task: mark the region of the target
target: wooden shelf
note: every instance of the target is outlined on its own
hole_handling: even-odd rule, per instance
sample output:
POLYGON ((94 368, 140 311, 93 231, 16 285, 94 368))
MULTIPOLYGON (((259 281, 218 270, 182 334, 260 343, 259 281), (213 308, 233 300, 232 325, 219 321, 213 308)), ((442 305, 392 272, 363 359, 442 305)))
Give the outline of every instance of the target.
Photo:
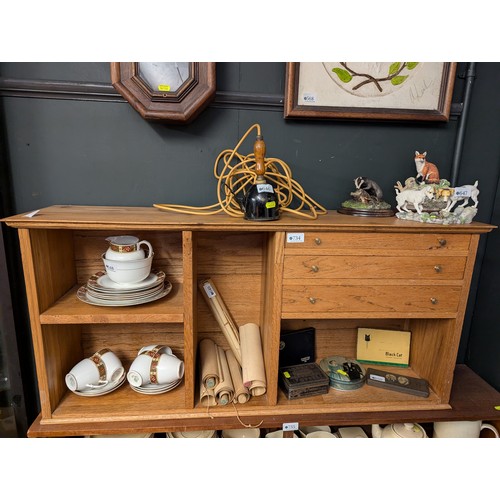
POLYGON ((176 283, 169 294, 165 297, 156 301, 140 305, 120 307, 105 307, 84 303, 76 297, 79 286, 75 286, 53 305, 40 315, 40 324, 80 324, 115 323, 182 323, 184 318, 182 285, 176 283))
MULTIPOLYGON (((282 423, 289 421, 290 414, 288 405, 280 405, 276 407, 254 406, 238 405, 238 414, 233 408, 199 408, 188 411, 179 411, 172 407, 181 399, 182 386, 178 388, 179 394, 174 396, 175 390, 165 394, 151 397, 138 394, 127 387, 123 387, 108 396, 113 400, 120 400, 129 416, 122 414, 120 418, 110 417, 114 412, 108 412, 108 417, 113 418, 113 424, 90 418, 75 424, 65 421, 76 418, 77 408, 83 404, 90 409, 97 404, 96 398, 89 398, 83 402, 81 397, 70 394, 66 396, 62 405, 54 414, 54 419, 42 421, 39 415, 28 431, 29 437, 55 437, 104 434, 124 434, 140 432, 157 433, 190 429, 194 430, 235 428, 242 427, 241 422, 266 428, 281 427, 282 423), (156 404, 154 411, 148 404, 148 399, 157 403, 161 397, 161 405, 156 404), (159 414, 158 407, 162 407, 163 411, 159 414)), ((494 421, 500 419, 499 411, 494 408, 500 404, 500 393, 488 384, 465 365, 457 365, 454 376, 454 382, 449 407, 444 409, 414 409, 410 411, 357 411, 351 408, 345 411, 338 411, 330 405, 323 406, 315 405, 316 411, 312 410, 294 412, 294 421, 298 421, 301 426, 318 425, 344 426, 349 425, 368 425, 374 423, 386 424, 408 421, 423 423, 438 421, 477 420, 494 421)), ((104 415, 105 411, 102 407, 99 412, 104 415)), ((308 398, 303 398, 306 407, 308 398)))

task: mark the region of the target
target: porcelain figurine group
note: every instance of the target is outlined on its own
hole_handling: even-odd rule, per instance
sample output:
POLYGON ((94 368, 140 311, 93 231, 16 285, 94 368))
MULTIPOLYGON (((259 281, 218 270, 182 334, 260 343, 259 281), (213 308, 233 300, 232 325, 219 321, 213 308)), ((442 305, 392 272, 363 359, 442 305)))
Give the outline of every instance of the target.
MULTIPOLYGON (((403 184, 399 181, 394 185, 396 196, 396 217, 419 222, 443 224, 466 224, 472 222, 477 213, 479 189, 477 179, 474 184, 452 187, 449 181, 441 178, 437 166, 426 159, 427 152, 422 153, 415 151, 416 176, 407 178, 403 184)), ((344 202, 338 212, 353 215, 370 215, 391 216, 395 213, 388 204, 382 200, 383 194, 376 182, 365 177, 357 177, 354 181, 356 190, 350 193, 351 199, 344 202)))

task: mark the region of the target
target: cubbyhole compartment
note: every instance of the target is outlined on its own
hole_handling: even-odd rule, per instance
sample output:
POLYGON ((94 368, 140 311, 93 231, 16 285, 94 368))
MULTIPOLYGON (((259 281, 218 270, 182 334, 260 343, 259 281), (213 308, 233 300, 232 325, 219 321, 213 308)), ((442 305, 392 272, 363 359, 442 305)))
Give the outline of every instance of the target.
POLYGON ((48 229, 32 229, 30 233, 31 254, 33 261, 24 266, 33 273, 37 291, 38 309, 42 315, 42 322, 71 322, 70 316, 75 315, 75 321, 99 321, 99 317, 109 314, 113 317, 126 314, 130 311, 141 312, 141 307, 145 307, 144 314, 159 314, 165 304, 170 302, 164 313, 172 317, 159 317, 157 321, 182 321, 183 310, 182 295, 183 273, 183 259, 182 232, 148 231, 95 231, 48 229), (108 247, 107 236, 129 234, 148 241, 152 244, 154 252, 153 269, 164 271, 167 279, 173 286, 172 293, 163 299, 135 308, 112 308, 89 305, 78 300, 76 294, 79 287, 85 284, 92 275, 99 271, 105 271, 101 256, 108 247))
POLYGON ((357 336, 357 329, 361 327, 411 331, 410 364, 408 368, 389 366, 362 364, 364 368, 372 367, 412 377, 424 378, 429 382, 430 394, 428 398, 421 397, 369 386, 365 383, 361 388, 350 391, 343 391, 332 388, 325 395, 289 400, 280 388, 278 394, 278 405, 301 408, 319 407, 328 412, 363 411, 388 411, 449 408, 448 401, 451 381, 447 375, 448 367, 453 357, 452 339, 455 321, 448 319, 337 319, 332 320, 323 319, 319 320, 282 320, 282 330, 293 330, 308 327, 315 327, 316 351, 316 363, 329 356, 339 355, 356 360, 357 336))
POLYGON ((79 396, 71 392, 65 385, 65 375, 82 359, 105 347, 110 349, 119 357, 127 372, 141 347, 156 344, 169 345, 175 355, 186 362, 183 324, 165 324, 124 324, 45 325, 42 327, 43 331, 44 356, 43 360, 46 377, 40 377, 40 390, 42 405, 42 417, 46 422, 73 423, 88 421, 113 421, 123 419, 138 420, 162 418, 165 414, 186 410, 186 380, 169 392, 155 395, 146 395, 135 392, 126 381, 118 388, 110 393, 92 397, 79 396))
MULTIPOLYGON (((269 389, 272 384, 271 392, 275 391, 275 358, 271 353, 277 343, 268 318, 275 299, 266 289, 267 283, 272 275, 268 267, 268 259, 269 243, 272 238, 268 233, 252 232, 208 233, 196 233, 193 248, 195 255, 196 269, 194 278, 196 291, 194 303, 195 318, 194 345, 196 364, 196 387, 194 401, 196 408, 201 408, 200 399, 200 372, 197 346, 203 338, 209 338, 226 351, 230 348, 229 344, 199 288, 199 283, 208 278, 212 280, 231 317, 238 328, 247 323, 259 324, 267 382, 267 393, 261 396, 253 397, 245 404, 238 404, 238 409, 270 404, 269 389)), ((233 405, 224 406, 219 405, 210 407, 210 412, 230 411, 234 413, 233 405)))

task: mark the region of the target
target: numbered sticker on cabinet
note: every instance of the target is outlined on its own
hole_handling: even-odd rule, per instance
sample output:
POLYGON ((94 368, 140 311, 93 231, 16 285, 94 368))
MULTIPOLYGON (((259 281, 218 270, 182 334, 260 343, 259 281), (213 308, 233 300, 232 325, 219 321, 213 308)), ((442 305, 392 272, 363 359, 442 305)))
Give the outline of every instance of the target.
POLYGON ((289 243, 304 243, 304 233, 287 233, 286 236, 286 242, 289 243))

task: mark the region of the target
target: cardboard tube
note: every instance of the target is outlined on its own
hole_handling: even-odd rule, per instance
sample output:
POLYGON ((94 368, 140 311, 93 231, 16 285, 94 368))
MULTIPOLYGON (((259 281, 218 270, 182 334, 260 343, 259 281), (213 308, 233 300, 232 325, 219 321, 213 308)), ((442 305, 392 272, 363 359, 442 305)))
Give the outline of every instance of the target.
POLYGON ((230 371, 225 352, 223 349, 217 346, 218 353, 222 370, 222 376, 218 384, 215 388, 214 392, 217 403, 221 405, 225 405, 233 401, 234 395, 234 388, 231 376, 230 371))
POLYGON ((259 396, 265 394, 266 390, 266 379, 259 325, 252 323, 248 323, 241 326, 239 331, 240 335, 242 356, 242 376, 244 386, 248 388, 252 396, 259 396))
POLYGON ((225 305, 223 300, 211 279, 207 279, 200 282, 199 285, 200 290, 222 331, 227 341, 239 364, 241 365, 241 350, 238 329, 235 323, 225 305))
POLYGON ((234 388, 234 395, 233 402, 242 404, 247 403, 251 396, 248 388, 244 386, 242 377, 242 373, 241 368, 234 355, 230 349, 225 351, 225 352, 234 388))
POLYGON ((202 385, 207 389, 214 389, 219 382, 221 377, 220 366, 218 360, 217 345, 210 339, 206 338, 199 342, 199 355, 201 378, 202 385))

